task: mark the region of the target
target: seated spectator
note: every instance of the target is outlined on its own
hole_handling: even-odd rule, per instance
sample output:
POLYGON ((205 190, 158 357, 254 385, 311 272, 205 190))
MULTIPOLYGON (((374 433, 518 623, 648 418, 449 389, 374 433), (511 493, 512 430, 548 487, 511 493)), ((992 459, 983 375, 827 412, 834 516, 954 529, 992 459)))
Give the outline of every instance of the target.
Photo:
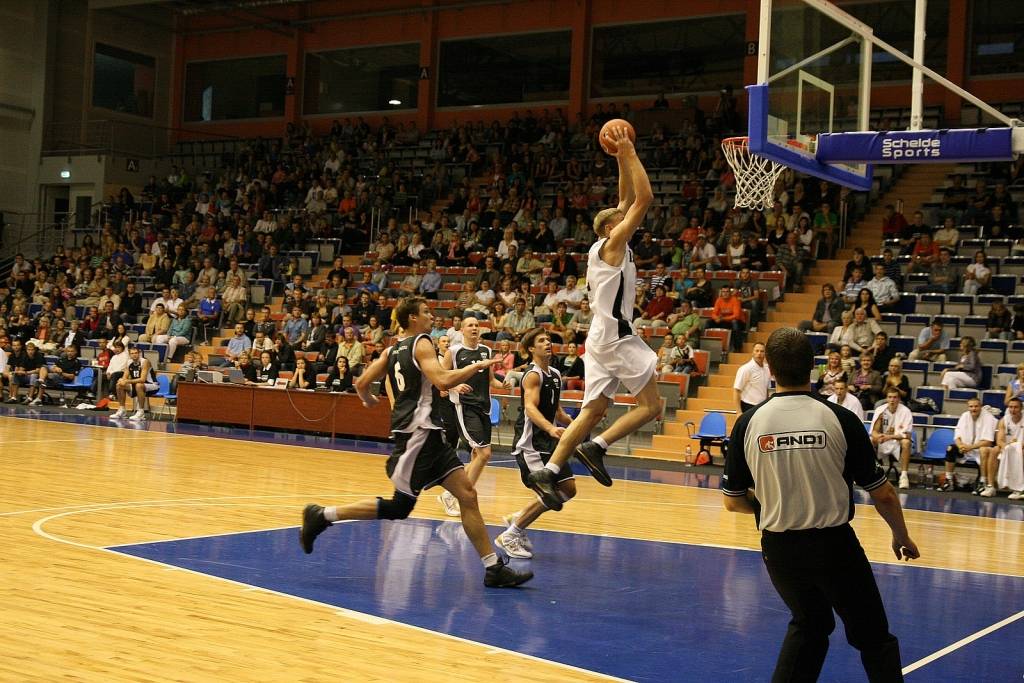
POLYGON ((245 316, 247 297, 247 289, 243 286, 241 278, 237 276, 233 276, 223 291, 221 299, 224 315, 224 319, 227 324, 231 325, 242 320, 245 316))
POLYGON ((865 311, 867 319, 879 322, 882 320, 881 311, 875 299, 871 289, 866 287, 860 290, 856 301, 853 306, 855 311, 861 309, 865 311))
POLYGON ((657 351, 657 366, 661 374, 665 374, 673 372, 676 361, 679 359, 680 352, 677 346, 675 337, 670 333, 664 335, 662 343, 657 351))
POLYGON ((833 384, 838 379, 846 380, 846 372, 842 366, 840 352, 835 349, 829 351, 826 364, 817 367, 817 378, 814 385, 817 392, 823 396, 831 396, 834 392, 833 384))
POLYGON ((798 328, 804 331, 825 332, 831 334, 840 323, 842 314, 845 308, 843 301, 837 296, 833 285, 826 283, 821 286, 821 297, 818 301, 811 320, 800 321, 798 328))
POLYGON ((977 251, 974 255, 974 261, 966 267, 964 274, 963 293, 973 295, 990 291, 991 283, 992 271, 991 267, 987 264, 987 257, 984 251, 977 251))
POLYGON ((853 310, 847 309, 842 311, 840 318, 840 324, 833 329, 828 341, 828 345, 834 348, 839 348, 842 344, 847 343, 850 335, 850 329, 853 323, 853 310))
POLYGON ((911 391, 908 377, 902 372, 902 360, 894 358, 889 364, 887 372, 882 376, 883 386, 883 392, 886 392, 890 389, 894 389, 899 393, 901 400, 909 400, 911 391))
POLYGON ((861 290, 866 287, 867 282, 864 278, 863 271, 860 267, 853 267, 850 278, 845 281, 842 296, 844 302, 848 305, 854 305, 861 290))
POLYGON ((862 351, 862 355, 867 352, 874 357, 872 367, 880 373, 884 372, 888 369, 889 361, 897 355, 893 348, 888 345, 888 335, 883 329, 875 335, 874 344, 869 348, 862 351))
POLYGON ((555 313, 552 317, 549 337, 556 343, 565 343, 575 340, 575 335, 570 326, 572 319, 572 314, 568 313, 565 302, 557 302, 555 313))
POLYGON ((196 373, 204 367, 202 363, 200 355, 195 352, 189 351, 184 354, 183 361, 176 374, 171 380, 171 393, 176 395, 178 383, 183 381, 188 382, 195 381, 196 373))
POLYGON ((874 277, 866 283, 865 288, 870 291, 873 296, 875 302, 881 311, 887 311, 892 309, 899 300, 899 291, 895 281, 886 275, 886 269, 884 264, 879 263, 873 266, 874 277))
POLYGON ((121 298, 121 304, 120 311, 121 315, 130 321, 135 322, 138 318, 142 311, 142 300, 141 295, 137 290, 135 282, 128 282, 126 286, 126 290, 121 298))
POLYGON ((1016 367, 1016 377, 1007 384, 1004 399, 1004 404, 1008 405, 1011 400, 1015 399, 1024 399, 1024 363, 1019 363, 1016 367))
POLYGON ((883 398, 883 380, 880 372, 876 368, 876 360, 870 349, 861 354, 858 360, 858 365, 853 371, 848 373, 848 391, 858 399, 865 410, 870 410, 877 402, 883 398))
POLYGON ((163 305, 158 304, 154 312, 150 314, 146 324, 145 332, 139 336, 139 341, 144 343, 155 342, 158 337, 166 337, 172 321, 170 317, 164 309, 163 305))
POLYGON ((251 381, 247 380, 245 384, 260 386, 274 386, 279 374, 280 367, 271 353, 264 351, 260 357, 260 362, 256 369, 256 379, 251 381))
POLYGON ((902 213, 896 211, 895 207, 891 203, 884 206, 883 222, 882 227, 883 239, 894 239, 909 240, 911 236, 908 230, 908 224, 902 213))
POLYGON ((960 235, 957 229, 955 220, 951 217, 945 217, 943 226, 932 234, 932 241, 940 248, 944 246, 954 250, 956 249, 960 239, 960 235))
POLYGON ((848 390, 848 386, 846 378, 837 378, 832 385, 834 392, 827 400, 837 404, 856 414, 862 422, 865 418, 865 413, 860 401, 852 394, 848 390))
POLYGON ((256 377, 256 366, 252 361, 252 354, 256 352, 254 351, 241 353, 234 363, 234 367, 241 371, 245 382, 255 381, 256 377))
POLYGON ((802 279, 804 267, 803 262, 803 253, 799 243, 797 235, 793 230, 786 234, 786 241, 776 248, 776 266, 784 272, 786 276, 787 287, 791 287, 793 291, 798 292, 802 291, 802 279))
POLYGON ((758 233, 751 232, 747 237, 744 255, 742 261, 742 265, 753 271, 759 272, 769 270, 770 266, 766 246, 762 244, 758 233))
POLYGON ((210 358, 209 363, 211 366, 216 365, 233 364, 243 352, 250 352, 252 344, 251 341, 245 334, 243 325, 240 323, 235 325, 234 330, 234 335, 229 339, 225 348, 225 354, 223 358, 215 357, 210 358))
POLYGON ((48 372, 43 355, 38 349, 35 343, 31 342, 23 344, 20 339, 13 339, 12 344, 12 350, 7 359, 7 366, 3 376, 4 382, 8 387, 8 403, 18 403, 19 387, 28 387, 28 392, 23 402, 32 405, 41 405, 43 393, 48 372))
POLYGON ((698 269, 709 270, 716 270, 719 266, 717 250, 714 245, 708 242, 705 234, 699 234, 695 245, 691 253, 689 267, 694 270, 698 269))
POLYGON ((282 329, 286 340, 290 346, 294 346, 305 341, 308 332, 309 324, 302 314, 301 310, 298 306, 294 306, 286 318, 282 329))
POLYGON ((648 230, 643 232, 641 240, 634 249, 634 259, 637 270, 646 270, 654 268, 655 264, 661 260, 661 248, 659 244, 654 241, 652 232, 648 230))
POLYGON ((584 378, 584 368, 583 359, 578 354, 578 348, 577 344, 573 342, 566 343, 566 354, 560 357, 557 362, 557 367, 564 379, 571 378, 584 378))
POLYGON ((938 261, 940 257, 940 251, 938 245, 933 243, 930 232, 925 231, 918 238, 911 252, 911 272, 929 272, 938 261))
POLYGON ((685 299, 685 294, 695 283, 694 279, 691 277, 689 269, 685 267, 680 267, 673 278, 673 287, 678 299, 682 300, 685 299))
POLYGON ((960 343, 960 357, 956 366, 944 369, 941 374, 941 384, 951 389, 964 388, 979 388, 982 380, 982 364, 978 353, 975 348, 976 342, 972 336, 963 336, 960 343))
POLYGON ((463 311, 463 315, 473 317, 480 319, 487 319, 490 313, 491 308, 496 300, 496 293, 491 289, 489 281, 485 279, 480 282, 479 289, 473 293, 471 305, 463 311))
POLYGON ((887 248, 882 251, 882 260, 881 264, 884 269, 885 276, 894 282, 898 290, 903 287, 903 274, 902 269, 899 263, 895 258, 892 250, 887 248))
POLYGON ((545 265, 543 261, 535 257, 534 252, 529 248, 525 248, 515 267, 515 272, 520 276, 530 280, 531 284, 536 285, 540 285, 542 278, 542 272, 545 265))
POLYGON ((929 281, 927 285, 918 286, 915 291, 919 293, 943 293, 947 294, 956 292, 959 280, 959 268, 951 260, 951 251, 945 247, 939 250, 939 259, 931 267, 929 271, 929 281))
POLYGON ((886 389, 886 402, 884 408, 876 410, 871 427, 870 438, 876 449, 876 454, 884 467, 898 456, 900 469, 899 482, 899 489, 910 489, 908 468, 911 452, 911 436, 913 428, 913 417, 909 408, 901 403, 900 393, 893 387, 886 389))
POLYGON ((342 340, 339 343, 338 356, 343 356, 347 358, 349 363, 349 367, 352 373, 357 376, 361 373, 363 367, 365 356, 365 348, 359 339, 357 338, 355 328, 351 326, 344 328, 342 340))
POLYGON ((1012 329, 1012 317, 1004 302, 999 300, 993 302, 988 313, 986 327, 987 333, 987 337, 991 339, 1002 339, 1011 340, 1015 336, 1012 329))
POLYGON ((940 362, 946 360, 945 350, 949 342, 949 336, 940 320, 936 319, 919 333, 915 347, 907 357, 911 360, 924 360, 932 362, 940 362))
POLYGON ((664 263, 660 262, 656 264, 654 271, 648 279, 646 284, 649 290, 653 291, 656 286, 661 285, 664 287, 667 293, 673 291, 673 279, 671 275, 668 271, 664 263))
POLYGON ((586 296, 585 292, 577 287, 577 277, 570 275, 565 278, 565 286, 559 290, 556 296, 556 301, 565 302, 569 313, 576 313, 580 307, 580 303, 586 296))
POLYGON ((508 375, 513 370, 515 359, 515 355, 511 349, 511 342, 506 339, 497 342, 494 358, 498 359, 499 363, 493 367, 496 379, 505 382, 508 375))
POLYGON ((981 400, 972 397, 967 403, 967 409, 960 417, 954 432, 955 442, 947 448, 945 462, 945 477, 939 487, 940 491, 952 491, 956 489, 955 476, 956 463, 972 462, 979 466, 980 473, 973 490, 974 495, 996 496, 995 485, 987 492, 990 483, 985 475, 992 448, 996 442, 997 419, 990 413, 982 409, 981 400))
POLYGON ((714 305, 711 317, 716 326, 724 326, 732 329, 732 351, 737 352, 742 350, 746 327, 742 317, 742 307, 738 298, 734 296, 732 287, 724 286, 720 291, 714 305))
POLYGON ((876 334, 882 330, 874 318, 867 318, 867 308, 856 308, 853 312, 853 321, 842 337, 841 344, 848 344, 852 350, 859 354, 863 350, 872 346, 876 334))
POLYGON ((428 299, 438 299, 438 293, 442 286, 442 278, 436 269, 436 261, 432 259, 428 260, 417 290, 418 293, 428 299))
MULTIPOLYGON (((655 294, 647 303, 642 317, 635 320, 634 325, 638 328, 651 327, 655 328, 666 327, 668 316, 673 313, 675 306, 674 300, 668 297, 664 285, 659 285, 654 288, 655 294)), ((564 302, 559 302, 559 305, 564 305, 564 302)))
POLYGON ((347 358, 343 355, 339 355, 334 363, 329 369, 325 380, 322 386, 326 387, 330 391, 336 393, 349 393, 354 392, 353 381, 353 377, 349 371, 347 358))
POLYGON ((532 313, 526 310, 526 302, 522 299, 518 299, 515 304, 515 308, 505 316, 503 327, 498 331, 497 340, 513 340, 517 341, 521 338, 523 334, 537 326, 532 313))
POLYGON ((315 377, 312 370, 308 368, 305 358, 296 358, 296 367, 291 378, 288 379, 287 389, 313 389, 315 386, 315 377))
POLYGON ((695 358, 695 353, 693 348, 687 341, 685 337, 676 337, 676 345, 678 350, 678 354, 673 367, 672 372, 676 373, 689 374, 697 371, 698 367, 695 358))
POLYGON ((693 270, 694 285, 684 293, 684 298, 689 301, 695 309, 712 307, 714 299, 714 292, 710 281, 706 277, 706 270, 702 267, 698 267, 693 270))
POLYGON ((583 343, 589 331, 593 318, 593 311, 591 310, 588 298, 585 297, 579 301, 580 309, 573 314, 570 324, 570 327, 575 334, 576 339, 578 343, 583 343))
POLYGON ((314 312, 310 318, 310 324, 305 338, 300 345, 302 350, 306 352, 322 353, 324 349, 326 340, 327 327, 319 313, 314 312))
POLYGON ((115 383, 116 397, 120 406, 110 419, 119 419, 127 416, 126 404, 128 398, 133 398, 136 410, 129 419, 139 421, 146 419, 146 412, 149 407, 149 397, 155 395, 159 390, 156 373, 146 358, 141 357, 138 347, 132 347, 129 351, 129 359, 123 374, 115 383))

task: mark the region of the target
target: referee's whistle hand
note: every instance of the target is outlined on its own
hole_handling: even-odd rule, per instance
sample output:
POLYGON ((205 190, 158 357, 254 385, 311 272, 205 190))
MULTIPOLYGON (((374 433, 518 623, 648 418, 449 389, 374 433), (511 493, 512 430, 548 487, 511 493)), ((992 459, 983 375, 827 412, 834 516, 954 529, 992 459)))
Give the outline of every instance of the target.
POLYGON ((893 538, 892 548, 897 559, 902 560, 918 559, 920 555, 919 551, 915 543, 909 537, 902 539, 893 538))

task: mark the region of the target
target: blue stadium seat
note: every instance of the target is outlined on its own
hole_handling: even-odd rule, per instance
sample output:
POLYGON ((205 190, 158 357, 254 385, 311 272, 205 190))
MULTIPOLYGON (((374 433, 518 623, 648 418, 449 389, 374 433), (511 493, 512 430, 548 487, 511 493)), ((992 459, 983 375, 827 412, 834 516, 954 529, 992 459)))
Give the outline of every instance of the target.
POLYGON ((981 392, 981 398, 983 406, 990 406, 998 409, 1001 411, 1005 410, 1005 406, 1004 402, 1005 394, 1003 390, 986 390, 981 392))
POLYGON ((932 416, 932 426, 946 426, 955 427, 959 420, 959 415, 941 414, 932 416))
POLYGON ((926 398, 931 398, 935 403, 940 413, 942 412, 946 393, 944 386, 925 385, 919 386, 914 390, 914 397, 919 400, 926 398))
POLYGON ((921 455, 925 460, 939 460, 944 461, 946 451, 950 445, 954 442, 954 429, 938 428, 932 430, 926 442, 925 448, 921 455))

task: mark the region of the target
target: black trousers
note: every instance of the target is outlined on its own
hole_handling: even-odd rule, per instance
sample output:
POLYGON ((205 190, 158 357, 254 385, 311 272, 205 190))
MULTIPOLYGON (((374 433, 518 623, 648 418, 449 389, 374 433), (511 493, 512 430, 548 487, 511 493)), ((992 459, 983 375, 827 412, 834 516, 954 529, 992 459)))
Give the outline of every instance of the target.
POLYGON ((750 404, 745 402, 741 400, 740 402, 741 414, 746 412, 755 407, 758 404, 750 404))
POLYGON ((772 679, 773 683, 797 681, 817 681, 829 646, 829 636, 835 628, 834 610, 842 618, 848 642, 859 651, 869 682, 903 681, 898 640, 890 633, 884 606, 870 566, 852 527, 845 524, 838 527, 762 534, 763 558, 773 585, 790 610, 792 615, 772 679))

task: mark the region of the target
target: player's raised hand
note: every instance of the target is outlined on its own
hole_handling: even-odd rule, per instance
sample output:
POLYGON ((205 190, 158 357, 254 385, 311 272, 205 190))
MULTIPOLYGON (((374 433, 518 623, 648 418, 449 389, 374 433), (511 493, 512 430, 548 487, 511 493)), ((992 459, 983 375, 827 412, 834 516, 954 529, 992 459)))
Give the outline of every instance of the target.
POLYGON ((609 136, 616 146, 615 157, 623 157, 631 154, 635 154, 635 147, 633 141, 630 139, 627 128, 623 126, 614 126, 609 131, 609 136))

